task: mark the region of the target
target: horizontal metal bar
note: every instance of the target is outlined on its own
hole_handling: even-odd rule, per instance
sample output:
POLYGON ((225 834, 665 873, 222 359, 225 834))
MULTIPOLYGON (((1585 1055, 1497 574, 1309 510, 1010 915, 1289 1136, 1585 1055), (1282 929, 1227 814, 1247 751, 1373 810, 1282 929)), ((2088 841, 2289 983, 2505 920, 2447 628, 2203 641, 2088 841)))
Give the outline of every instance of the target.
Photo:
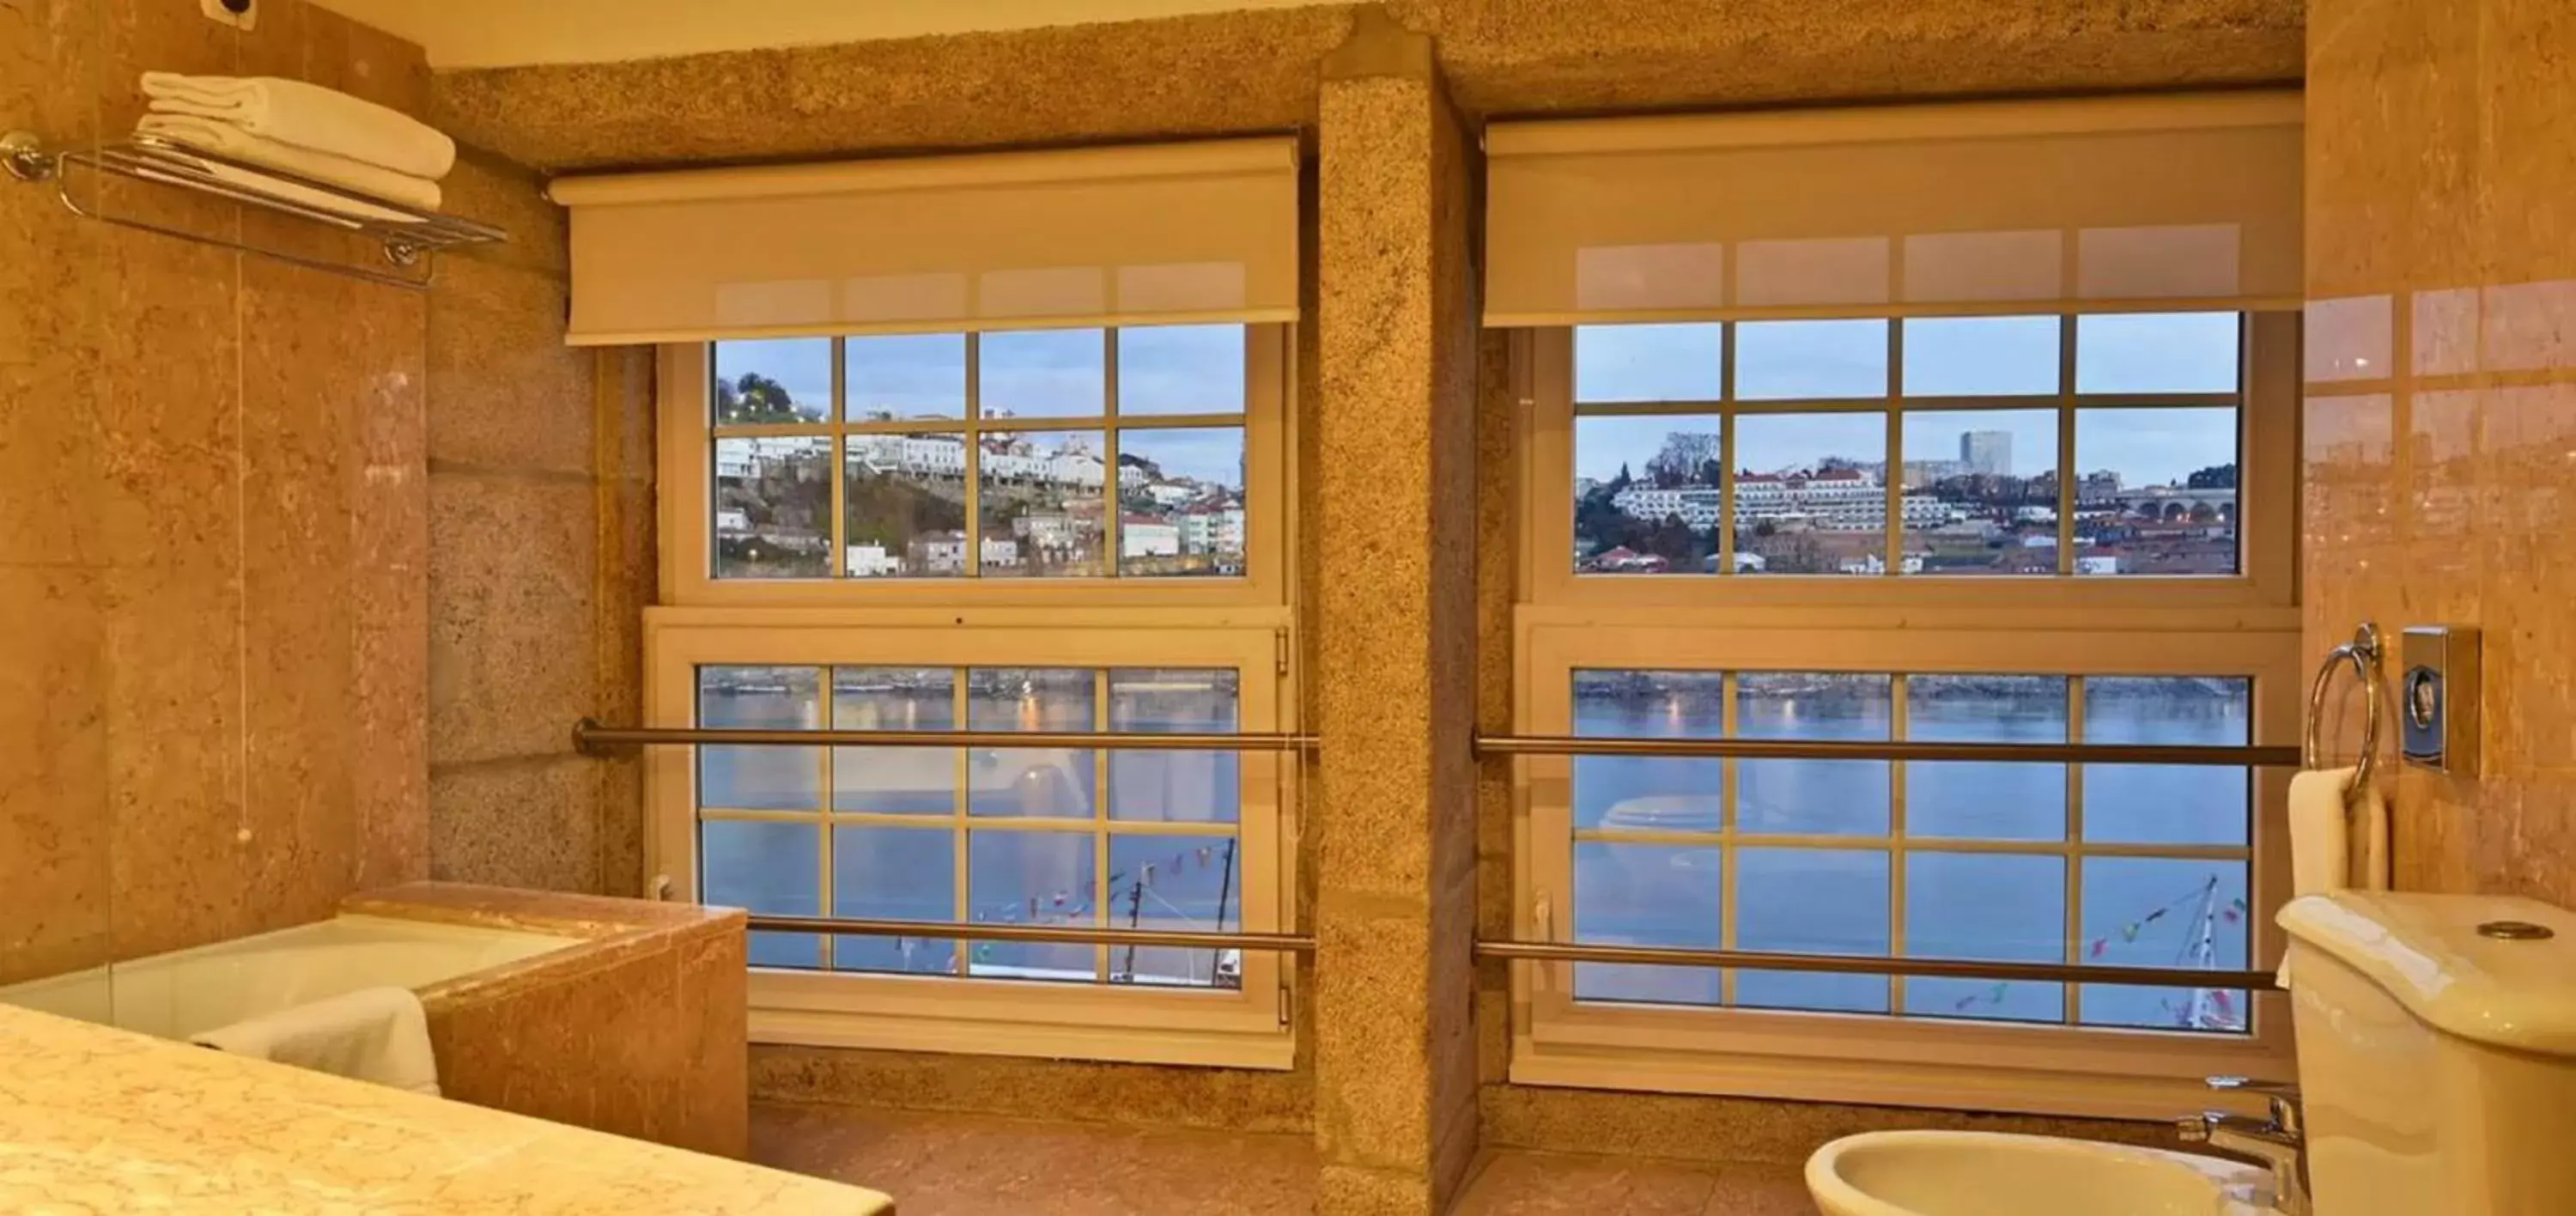
POLYGON ((2268 989, 2275 986, 2275 973, 2267 971, 2160 968, 1806 954, 1522 941, 1477 941, 1474 951, 1478 958, 1698 967, 2002 981, 2067 982, 2223 989, 2268 989))
POLYGON ((1115 929, 981 923, 971 924, 752 914, 748 928, 758 931, 816 933, 929 939, 1209 949, 1235 949, 1311 955, 1316 939, 1307 935, 1115 929))
POLYGON ((1617 757, 2076 763, 2154 765, 2240 765, 2264 767, 2297 767, 2301 761, 2298 746, 2204 746, 2176 745, 1880 742, 1860 741, 1640 738, 1491 735, 1478 737, 1474 746, 1479 756, 1612 756, 1617 757))
POLYGON ((661 745, 1040 748, 1093 748, 1115 750, 1211 751, 1295 751, 1315 746, 1315 736, 1298 734, 1212 734, 1039 731, 878 731, 706 728, 606 727, 586 718, 575 724, 572 737, 578 750, 594 754, 611 747, 661 745))

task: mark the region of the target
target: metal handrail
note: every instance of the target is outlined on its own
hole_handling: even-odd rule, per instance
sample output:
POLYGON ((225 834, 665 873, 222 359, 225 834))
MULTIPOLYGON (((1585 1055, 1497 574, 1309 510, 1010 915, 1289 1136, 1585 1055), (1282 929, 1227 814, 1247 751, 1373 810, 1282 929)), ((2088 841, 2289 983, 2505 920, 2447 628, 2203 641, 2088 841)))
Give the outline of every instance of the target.
POLYGON ((2294 767, 2301 761, 2299 748, 2282 746, 1987 743, 1641 738, 1501 735, 1477 737, 1476 748, 1481 756, 1604 756, 1899 761, 1967 761, 2167 765, 2241 765, 2263 767, 2294 767))
POLYGON ((884 731, 718 728, 609 727, 585 717, 573 727, 573 744, 583 753, 598 754, 611 747, 666 745, 924 747, 1037 748, 1091 748, 1125 750, 1204 751, 1295 751, 1313 747, 1317 741, 1313 735, 1286 733, 1135 733, 1084 731, 884 731))
POLYGON ((1317 942, 1311 934, 1241 933, 1044 926, 987 923, 923 922, 754 914, 748 919, 751 930, 931 939, 1208 949, 1237 949, 1306 955, 1315 952, 1317 942))
POLYGON ((1490 959, 1726 968, 2003 981, 2071 982, 2177 987, 2269 989, 2277 977, 2271 971, 2128 967, 2124 966, 1856 956, 1570 943, 1479 940, 1473 949, 1477 957, 1490 959))

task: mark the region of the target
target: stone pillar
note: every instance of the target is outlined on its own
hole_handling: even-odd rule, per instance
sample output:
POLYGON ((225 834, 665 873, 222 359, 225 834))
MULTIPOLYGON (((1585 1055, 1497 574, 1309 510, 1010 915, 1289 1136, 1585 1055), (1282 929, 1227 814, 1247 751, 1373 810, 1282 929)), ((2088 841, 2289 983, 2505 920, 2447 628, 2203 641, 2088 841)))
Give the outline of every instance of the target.
POLYGON ((1447 1205, 1476 1147, 1472 958, 1474 902, 1474 493, 1475 290, 1469 253, 1473 205, 1473 155, 1439 83, 1428 37, 1404 31, 1377 9, 1362 9, 1351 39, 1325 61, 1320 103, 1315 390, 1304 485, 1313 524, 1305 570, 1312 596, 1314 721, 1323 741, 1305 814, 1316 838, 1313 1013, 1322 1212, 1431 1214, 1447 1205))

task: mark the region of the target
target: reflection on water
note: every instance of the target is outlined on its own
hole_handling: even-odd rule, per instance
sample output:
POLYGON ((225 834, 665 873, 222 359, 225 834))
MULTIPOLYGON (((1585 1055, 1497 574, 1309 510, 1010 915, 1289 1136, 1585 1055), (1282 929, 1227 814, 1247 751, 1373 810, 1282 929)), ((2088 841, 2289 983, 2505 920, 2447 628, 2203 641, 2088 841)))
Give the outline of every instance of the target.
MULTIPOLYGON (((1585 843, 1575 850, 1576 932, 1586 941, 1685 946, 1717 946, 1725 884, 1735 884, 1736 949, 1888 955, 1901 920, 1908 955, 1986 960, 2061 961, 2068 957, 2065 861, 2058 857, 1939 850, 1962 841, 2065 842, 2073 808, 2065 765, 1579 758, 1573 763, 1572 822, 1598 832, 1720 831, 1731 766, 1737 830, 1754 836, 1882 838, 1892 830, 1901 780, 1908 849, 1902 916, 1890 909, 1896 876, 1887 850, 1743 843, 1728 871, 1715 849, 1668 843, 1585 843)), ((2082 863, 2077 960, 2105 964, 2240 969, 2248 964, 2247 867, 2243 861, 2088 856, 2082 863)), ((2082 843, 2246 846, 2250 836, 2250 772, 2242 767, 2096 766, 2079 774, 2082 843)), ((2227 745, 2249 742, 2250 689, 2244 680, 2089 679, 2082 695, 2084 741, 2227 745)), ((1944 676, 1909 681, 1907 738, 1975 742, 2067 742, 2070 681, 2055 677, 1944 676)), ((1733 704, 1736 737, 1884 741, 1894 736, 1893 683, 1886 677, 1764 674, 1741 679, 1733 704)), ((1582 672, 1575 677, 1575 733, 1594 736, 1721 737, 1727 694, 1715 673, 1582 672)), ((1905 1013, 2052 1021, 2064 1017, 2061 985, 1913 979, 1906 984, 1905 1013)), ((2082 994, 2087 1024, 2214 1027, 2242 1018, 2243 995, 2090 986, 2082 994)), ((1887 1012, 1892 986, 1880 978, 1745 971, 1735 977, 1736 1002, 1745 1006, 1887 1012)), ((1711 976, 1682 969, 1583 967, 1577 990, 1593 999, 1715 1004, 1721 994, 1711 976)))

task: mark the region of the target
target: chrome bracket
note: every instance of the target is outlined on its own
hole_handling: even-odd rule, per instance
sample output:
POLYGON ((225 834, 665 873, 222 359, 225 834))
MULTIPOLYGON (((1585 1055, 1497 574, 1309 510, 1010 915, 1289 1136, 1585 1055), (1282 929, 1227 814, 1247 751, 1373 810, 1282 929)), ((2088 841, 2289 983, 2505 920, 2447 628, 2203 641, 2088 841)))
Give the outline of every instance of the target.
POLYGON ((29 131, 12 130, 0 135, 0 168, 16 180, 24 182, 45 182, 54 178, 57 167, 57 157, 43 150, 42 142, 29 131))

